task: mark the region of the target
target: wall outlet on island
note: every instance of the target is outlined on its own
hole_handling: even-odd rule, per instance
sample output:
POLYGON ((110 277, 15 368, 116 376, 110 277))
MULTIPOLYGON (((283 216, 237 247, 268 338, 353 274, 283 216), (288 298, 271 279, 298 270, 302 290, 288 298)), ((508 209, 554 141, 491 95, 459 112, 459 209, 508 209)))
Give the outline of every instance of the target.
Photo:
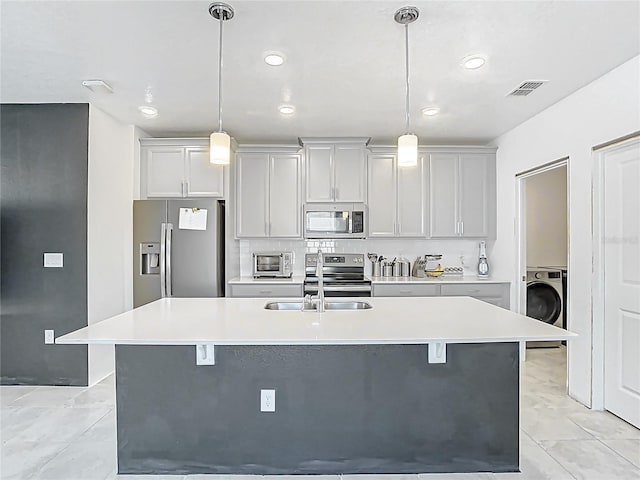
POLYGON ((276 389, 260 389, 260 412, 276 412, 275 405, 275 397, 276 389))
POLYGON ((47 344, 54 344, 54 330, 50 329, 51 330, 45 330, 44 333, 44 343, 47 344))

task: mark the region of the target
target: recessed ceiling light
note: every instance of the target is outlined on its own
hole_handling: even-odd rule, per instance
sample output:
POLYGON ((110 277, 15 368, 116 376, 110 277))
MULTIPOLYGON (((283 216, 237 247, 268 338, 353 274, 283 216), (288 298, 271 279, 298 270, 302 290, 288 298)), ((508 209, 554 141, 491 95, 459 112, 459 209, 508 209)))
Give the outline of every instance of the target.
POLYGON ((281 54, 276 52, 271 52, 267 54, 266 54, 264 58, 264 60, 268 65, 273 66, 279 66, 283 64, 285 60, 284 55, 281 54))
POLYGON ((468 56, 463 59, 462 64, 465 68, 470 69, 476 69, 482 67, 486 62, 486 58, 480 55, 471 55, 473 56, 468 56))
POLYGON ((154 107, 148 105, 138 106, 139 111, 147 118, 153 118, 157 117, 158 113, 158 110, 154 107))
POLYGON ((292 115, 294 112, 295 114, 295 107, 290 105, 282 105, 278 107, 279 112, 284 115, 292 115))
POLYGON ((425 116, 432 116, 437 115, 440 111, 441 110, 437 107, 430 107, 422 109, 422 114, 425 116))

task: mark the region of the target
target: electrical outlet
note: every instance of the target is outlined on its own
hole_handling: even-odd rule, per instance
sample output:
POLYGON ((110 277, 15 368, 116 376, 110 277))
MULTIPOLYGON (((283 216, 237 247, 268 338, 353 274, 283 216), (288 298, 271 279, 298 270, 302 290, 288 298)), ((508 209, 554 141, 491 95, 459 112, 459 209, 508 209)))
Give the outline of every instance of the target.
POLYGON ((47 344, 54 344, 54 330, 45 330, 44 333, 44 343, 47 344))
POLYGON ((275 397, 276 389, 260 389, 260 412, 276 412, 275 403, 275 397))

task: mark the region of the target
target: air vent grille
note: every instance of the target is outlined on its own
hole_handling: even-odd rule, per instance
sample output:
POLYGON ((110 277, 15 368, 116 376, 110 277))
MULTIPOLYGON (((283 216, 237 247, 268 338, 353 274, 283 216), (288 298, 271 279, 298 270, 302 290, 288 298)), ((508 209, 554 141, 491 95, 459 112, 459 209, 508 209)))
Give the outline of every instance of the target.
POLYGON ((508 95, 513 96, 527 96, 542 85, 548 81, 546 80, 527 80, 529 81, 524 81, 517 87, 511 91, 508 95))

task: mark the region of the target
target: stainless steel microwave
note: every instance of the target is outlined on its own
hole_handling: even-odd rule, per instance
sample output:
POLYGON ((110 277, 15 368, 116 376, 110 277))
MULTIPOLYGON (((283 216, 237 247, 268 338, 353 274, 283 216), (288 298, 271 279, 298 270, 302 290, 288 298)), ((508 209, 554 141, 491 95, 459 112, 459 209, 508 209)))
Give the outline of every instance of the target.
POLYGON ((290 278, 292 275, 293 259, 293 254, 290 252, 261 252, 259 253, 253 253, 253 274, 254 278, 290 278))
POLYGON ((304 218, 305 238, 310 239, 337 238, 366 238, 367 226, 367 207, 363 204, 339 203, 311 203, 304 206, 304 218))

